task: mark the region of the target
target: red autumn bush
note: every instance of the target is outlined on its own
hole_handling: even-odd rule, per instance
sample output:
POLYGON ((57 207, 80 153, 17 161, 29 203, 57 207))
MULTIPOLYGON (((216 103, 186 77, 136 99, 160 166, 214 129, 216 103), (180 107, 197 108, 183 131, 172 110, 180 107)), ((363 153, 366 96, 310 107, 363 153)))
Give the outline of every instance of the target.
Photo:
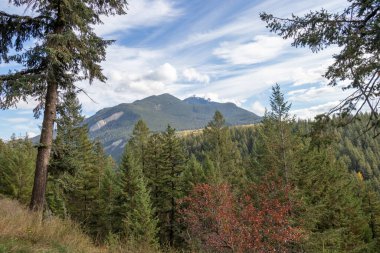
MULTIPOLYGON (((272 182, 254 186, 251 190, 255 197, 254 201, 248 194, 240 198, 234 196, 228 184, 213 185, 205 184, 199 184, 194 187, 190 195, 182 200, 185 207, 182 212, 184 222, 187 227, 189 235, 189 240, 196 242, 201 249, 220 252, 287 252, 289 244, 300 239, 300 234, 297 228, 292 227, 289 220, 291 206, 286 198, 281 198, 272 193, 278 191, 279 184, 272 182)), ((288 190, 285 186, 283 196, 286 196, 288 190)))

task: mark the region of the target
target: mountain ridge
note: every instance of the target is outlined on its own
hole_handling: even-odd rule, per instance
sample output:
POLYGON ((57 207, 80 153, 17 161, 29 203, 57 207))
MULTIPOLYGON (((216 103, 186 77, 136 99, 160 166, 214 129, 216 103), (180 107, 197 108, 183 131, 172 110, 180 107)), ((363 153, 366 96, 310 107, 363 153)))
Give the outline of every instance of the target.
POLYGON ((217 110, 223 114, 226 120, 227 126, 254 124, 261 120, 259 116, 232 103, 218 103, 211 100, 193 96, 182 100, 168 93, 150 96, 130 103, 124 103, 111 107, 103 108, 90 117, 85 119, 84 124, 88 124, 90 137, 99 140, 103 145, 107 153, 111 155, 117 160, 119 159, 136 122, 140 119, 144 120, 152 132, 164 131, 169 124, 178 131, 204 128, 211 119, 217 110))

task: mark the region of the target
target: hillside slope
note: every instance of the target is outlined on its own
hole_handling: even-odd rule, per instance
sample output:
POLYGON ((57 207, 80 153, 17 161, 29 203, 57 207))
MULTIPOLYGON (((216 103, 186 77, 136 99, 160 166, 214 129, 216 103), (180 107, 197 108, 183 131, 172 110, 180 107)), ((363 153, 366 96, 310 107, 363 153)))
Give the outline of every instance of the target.
POLYGON ((81 232, 78 226, 69 221, 64 221, 54 217, 48 219, 43 222, 39 222, 36 213, 32 213, 28 211, 17 202, 0 196, 0 252, 58 252, 89 252, 93 253, 106 251, 95 247, 88 236, 81 232))
POLYGON ((91 138, 97 139, 104 145, 106 152, 110 154, 117 160, 118 160, 136 122, 140 119, 144 120, 153 132, 165 130, 168 124, 179 130, 199 129, 204 127, 212 118, 216 110, 219 110, 224 116, 226 120, 226 124, 231 126, 236 125, 243 125, 257 123, 261 118, 253 113, 238 107, 232 103, 219 103, 195 97, 191 97, 184 100, 181 100, 169 94, 163 94, 156 96, 151 96, 141 100, 138 100, 132 103, 125 103, 98 111, 95 115, 85 120, 85 124, 87 124, 89 128, 91 138))
MULTIPOLYGON (((37 213, 30 212, 27 208, 16 201, 5 197, 0 194, 0 253, 9 253, 13 252, 18 253, 160 253, 161 251, 149 247, 149 245, 139 244, 113 237, 105 245, 96 245, 81 229, 79 225, 69 220, 65 220, 52 216, 48 217, 41 222, 37 213)), ((175 253, 175 251, 166 250, 163 252, 170 252, 175 253)))

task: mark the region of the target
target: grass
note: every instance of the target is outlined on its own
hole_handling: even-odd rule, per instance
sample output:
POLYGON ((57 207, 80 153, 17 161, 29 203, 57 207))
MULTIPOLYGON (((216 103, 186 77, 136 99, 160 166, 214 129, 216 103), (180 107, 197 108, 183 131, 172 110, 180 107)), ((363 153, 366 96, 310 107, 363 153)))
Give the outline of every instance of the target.
POLYGON ((0 253, 8 253, 12 252, 19 253, 95 253, 141 253, 176 252, 170 249, 160 251, 153 249, 147 245, 130 242, 121 241, 116 237, 110 236, 107 245, 99 246, 94 245, 90 237, 83 233, 78 225, 69 220, 63 220, 57 217, 51 217, 42 221, 36 213, 30 211, 18 202, 4 197, 0 194, 0 253))
POLYGON ((0 197, 0 253, 5 252, 20 252, 24 253, 35 252, 55 252, 59 253, 70 252, 108 252, 103 249, 95 247, 92 243, 90 238, 83 233, 77 225, 70 221, 52 217, 41 222, 37 214, 29 211, 16 201, 0 197))

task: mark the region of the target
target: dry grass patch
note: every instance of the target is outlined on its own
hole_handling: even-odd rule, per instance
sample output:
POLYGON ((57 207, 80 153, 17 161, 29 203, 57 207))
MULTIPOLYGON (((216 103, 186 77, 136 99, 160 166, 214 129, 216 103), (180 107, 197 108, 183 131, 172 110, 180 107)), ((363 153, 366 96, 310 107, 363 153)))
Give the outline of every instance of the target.
POLYGON ((37 214, 29 211, 25 208, 21 206, 18 202, 0 197, 0 252, 92 252, 107 252, 94 246, 89 237, 84 234, 77 225, 72 222, 53 217, 41 222, 37 214))

